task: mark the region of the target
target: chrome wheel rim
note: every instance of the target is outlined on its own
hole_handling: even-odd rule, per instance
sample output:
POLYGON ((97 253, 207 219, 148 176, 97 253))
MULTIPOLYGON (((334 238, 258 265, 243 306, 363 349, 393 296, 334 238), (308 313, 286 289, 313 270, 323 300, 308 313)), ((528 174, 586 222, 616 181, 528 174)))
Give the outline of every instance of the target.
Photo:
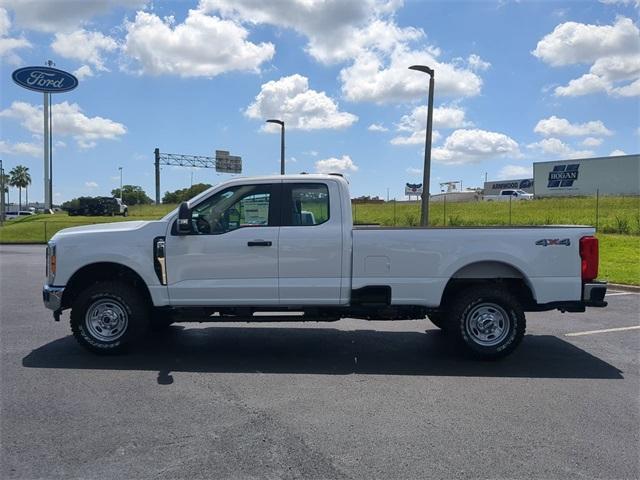
POLYGON ((123 336, 126 331, 128 323, 128 317, 125 307, 119 302, 111 299, 107 299, 94 302, 89 308, 85 316, 85 324, 89 333, 98 340, 105 342, 111 342, 116 340, 123 336))
POLYGON ((480 345, 489 347, 494 346, 502 342, 507 336, 509 332, 511 324, 510 318, 506 311, 498 305, 493 303, 483 303, 474 307, 465 319, 465 328, 472 341, 480 345))

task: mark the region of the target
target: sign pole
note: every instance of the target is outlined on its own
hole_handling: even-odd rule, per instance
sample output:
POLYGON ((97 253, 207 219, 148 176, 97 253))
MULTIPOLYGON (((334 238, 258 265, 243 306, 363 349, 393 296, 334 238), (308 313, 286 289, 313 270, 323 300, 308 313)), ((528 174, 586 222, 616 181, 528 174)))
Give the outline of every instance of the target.
POLYGON ((50 200, 49 164, 50 157, 49 152, 49 93, 44 91, 43 107, 44 105, 44 170, 43 168, 44 176, 44 198, 45 210, 51 209, 50 200))
POLYGON ((51 67, 55 64, 49 60, 44 67, 36 66, 30 66, 19 68, 11 74, 13 81, 20 86, 29 90, 43 93, 43 140, 44 144, 43 153, 44 209, 50 211, 53 205, 52 166, 52 109, 51 94, 71 91, 78 86, 78 79, 70 73, 51 67))
POLYGON ((52 97, 50 92, 49 95, 49 120, 48 118, 49 124, 49 208, 53 208, 53 183, 52 179, 53 173, 53 160, 52 127, 52 97))

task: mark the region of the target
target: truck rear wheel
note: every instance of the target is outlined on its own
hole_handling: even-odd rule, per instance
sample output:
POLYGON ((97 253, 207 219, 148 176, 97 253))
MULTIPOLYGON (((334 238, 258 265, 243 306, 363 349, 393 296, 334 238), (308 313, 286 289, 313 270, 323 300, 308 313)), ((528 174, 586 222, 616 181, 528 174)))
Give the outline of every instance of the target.
POLYGON ((123 351, 146 330, 148 322, 149 308, 141 294, 129 285, 118 282, 99 282, 87 288, 73 302, 70 320, 73 335, 82 346, 95 353, 104 354, 115 354, 123 351))
POLYGON ((451 304, 448 319, 452 330, 465 346, 476 356, 488 359, 504 357, 512 352, 520 343, 523 339, 526 327, 526 322, 523 310, 518 300, 505 289, 495 286, 479 286, 463 291, 451 304))

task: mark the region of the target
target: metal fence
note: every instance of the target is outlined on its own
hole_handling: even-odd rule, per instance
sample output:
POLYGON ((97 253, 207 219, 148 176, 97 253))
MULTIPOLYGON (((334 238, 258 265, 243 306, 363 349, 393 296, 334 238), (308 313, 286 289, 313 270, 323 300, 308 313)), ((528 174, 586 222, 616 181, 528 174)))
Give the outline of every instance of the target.
MULTIPOLYGON (((431 200, 429 211, 429 225, 435 227, 543 225, 593 225, 600 233, 615 233, 629 235, 640 235, 640 196, 612 197, 605 196, 548 198, 529 200, 488 201, 483 200, 459 202, 450 201, 449 196, 443 195, 436 201, 431 200)), ((420 221, 420 202, 391 200, 382 204, 352 203, 352 209, 355 224, 369 224, 387 226, 418 226, 420 221)))

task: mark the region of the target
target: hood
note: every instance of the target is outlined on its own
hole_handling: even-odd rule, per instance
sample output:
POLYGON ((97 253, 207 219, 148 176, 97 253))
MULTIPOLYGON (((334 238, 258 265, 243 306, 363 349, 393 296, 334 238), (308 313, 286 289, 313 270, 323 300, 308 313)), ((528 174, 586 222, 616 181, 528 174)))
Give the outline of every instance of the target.
POLYGON ((66 228, 58 232, 57 232, 51 240, 54 241, 61 238, 92 233, 105 233, 128 232, 134 231, 154 222, 150 221, 126 221, 124 222, 120 222, 104 223, 66 228))

